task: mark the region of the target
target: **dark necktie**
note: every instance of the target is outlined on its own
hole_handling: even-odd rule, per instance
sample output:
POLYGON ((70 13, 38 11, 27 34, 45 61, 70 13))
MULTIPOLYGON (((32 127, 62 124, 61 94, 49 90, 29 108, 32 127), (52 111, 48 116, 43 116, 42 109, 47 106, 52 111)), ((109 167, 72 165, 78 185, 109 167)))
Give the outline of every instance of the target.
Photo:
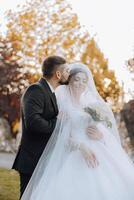
POLYGON ((54 92, 52 94, 55 101, 56 101, 56 96, 54 92))

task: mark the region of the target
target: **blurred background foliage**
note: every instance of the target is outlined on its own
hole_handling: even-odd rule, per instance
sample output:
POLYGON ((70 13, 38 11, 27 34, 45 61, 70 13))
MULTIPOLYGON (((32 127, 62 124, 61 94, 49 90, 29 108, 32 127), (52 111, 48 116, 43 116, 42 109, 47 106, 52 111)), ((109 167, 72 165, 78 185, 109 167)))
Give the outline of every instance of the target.
POLYGON ((7 27, 8 29, 6 35, 0 37, 0 112, 0 116, 6 118, 10 124, 13 135, 17 133, 19 125, 20 105, 20 97, 26 87, 30 84, 38 80, 41 75, 41 65, 43 60, 50 55, 59 55, 65 57, 69 63, 77 61, 84 63, 89 67, 93 74, 97 89, 102 97, 109 102, 115 112, 119 112, 123 105, 123 89, 119 84, 116 78, 114 71, 109 69, 108 59, 106 58, 94 39, 90 37, 90 33, 82 26, 80 24, 78 18, 66 0, 35 0, 26 3, 24 6, 18 8, 17 12, 9 10, 6 14, 7 20, 7 27))

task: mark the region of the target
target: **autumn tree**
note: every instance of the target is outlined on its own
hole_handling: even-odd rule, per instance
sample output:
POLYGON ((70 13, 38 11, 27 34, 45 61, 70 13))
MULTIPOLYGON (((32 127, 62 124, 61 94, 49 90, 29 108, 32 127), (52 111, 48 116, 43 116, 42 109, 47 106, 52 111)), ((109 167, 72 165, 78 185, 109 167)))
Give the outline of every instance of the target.
POLYGON ((134 73, 134 58, 132 58, 127 61, 127 66, 129 70, 129 71, 134 73))
POLYGON ((33 66, 34 69, 39 67, 43 60, 46 56, 54 54, 58 54, 66 57, 70 62, 79 56, 82 49, 80 51, 80 45, 82 44, 81 40, 85 37, 85 33, 82 31, 79 23, 77 17, 77 15, 73 13, 71 7, 66 1, 62 0, 42 0, 44 1, 37 0, 27 4, 23 7, 21 11, 16 13, 9 11, 8 14, 9 21, 7 25, 8 29, 7 37, 12 41, 12 45, 14 50, 19 58, 17 62, 31 68, 33 66))
MULTIPOLYGON (((134 58, 130 58, 126 63, 126 66, 130 73, 130 77, 133 82, 134 80, 134 75, 133 77, 134 73, 134 58)), ((131 99, 134 99, 134 91, 131 87, 131 90, 129 87, 128 93, 131 99)))
POLYGON ((14 56, 16 59, 17 64, 23 66, 23 68, 31 73, 40 73, 40 66, 43 60, 47 56, 57 54, 65 57, 68 62, 80 61, 88 65, 92 72, 94 77, 97 88, 103 98, 108 101, 112 102, 113 106, 117 104, 121 93, 121 89, 116 79, 115 75, 113 71, 109 70, 108 65, 108 60, 104 56, 100 49, 92 37, 91 39, 89 34, 80 24, 77 16, 73 11, 71 7, 66 0, 34 0, 27 3, 16 12, 9 11, 7 14, 8 20, 7 28, 8 27, 7 37, 13 50, 14 56))
POLYGON ((0 117, 3 117, 7 119, 11 127, 12 133, 16 133, 17 131, 19 119, 20 111, 20 97, 25 88, 31 83, 35 81, 36 78, 34 74, 29 73, 24 70, 24 68, 16 63, 16 59, 17 59, 16 55, 14 55, 13 48, 11 47, 11 43, 7 40, 0 38, 0 117))
MULTIPOLYGON (((131 139, 133 146, 134 144, 134 92, 131 88, 130 90, 129 88, 128 93, 130 97, 129 103, 128 101, 126 104, 125 104, 121 113, 122 113, 122 116, 125 122, 128 132, 129 135, 131 139)), ((126 63, 126 66, 132 76, 132 81, 134 81, 133 74, 134 76, 134 58, 130 58, 126 63)))
POLYGON ((87 64, 91 70, 94 76, 94 81, 95 79, 96 86, 100 94, 106 101, 110 101, 114 110, 120 109, 122 105, 121 103, 119 105, 118 101, 120 100, 121 101, 122 89, 118 82, 116 78, 115 73, 113 70, 109 70, 108 65, 108 59, 105 58, 103 53, 101 52, 94 39, 92 37, 88 43, 84 52, 82 55, 81 59, 83 63, 87 64))

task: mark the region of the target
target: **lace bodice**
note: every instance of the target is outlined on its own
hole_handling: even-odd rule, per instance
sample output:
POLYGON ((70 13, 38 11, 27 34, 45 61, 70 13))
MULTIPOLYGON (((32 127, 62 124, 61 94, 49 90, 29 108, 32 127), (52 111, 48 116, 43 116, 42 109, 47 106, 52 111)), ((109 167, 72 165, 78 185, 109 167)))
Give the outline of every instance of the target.
POLYGON ((71 134, 70 134, 72 138, 78 141, 84 141, 82 140, 86 141, 89 139, 86 134, 86 130, 90 123, 91 124, 93 122, 92 119, 89 114, 88 114, 83 110, 85 109, 78 109, 77 107, 72 109, 71 110, 69 113, 70 116, 69 117, 71 121, 71 134))

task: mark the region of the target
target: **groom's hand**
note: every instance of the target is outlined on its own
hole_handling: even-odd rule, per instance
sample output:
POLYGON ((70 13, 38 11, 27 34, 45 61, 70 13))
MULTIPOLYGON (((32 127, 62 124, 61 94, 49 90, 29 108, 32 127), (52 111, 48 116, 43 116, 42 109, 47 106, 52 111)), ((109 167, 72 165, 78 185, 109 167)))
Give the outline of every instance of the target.
POLYGON ((103 137, 103 135, 101 131, 99 131, 99 129, 95 126, 91 126, 87 128, 87 135, 88 135, 90 139, 97 140, 101 140, 103 137))

